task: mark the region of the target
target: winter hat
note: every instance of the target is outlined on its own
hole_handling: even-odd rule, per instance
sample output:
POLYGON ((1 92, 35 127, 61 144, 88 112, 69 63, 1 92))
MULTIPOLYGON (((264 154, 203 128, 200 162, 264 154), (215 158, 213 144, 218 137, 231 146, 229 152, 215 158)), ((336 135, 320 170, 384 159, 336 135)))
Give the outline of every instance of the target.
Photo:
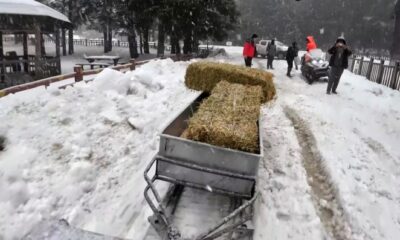
POLYGON ((253 38, 258 38, 258 35, 256 34, 254 34, 250 37, 253 38))
POLYGON ((292 45, 293 47, 297 46, 297 42, 295 40, 293 43, 292 41, 292 45))
POLYGON ((337 38, 336 43, 342 42, 345 46, 346 45, 346 41, 344 37, 341 36, 337 38))

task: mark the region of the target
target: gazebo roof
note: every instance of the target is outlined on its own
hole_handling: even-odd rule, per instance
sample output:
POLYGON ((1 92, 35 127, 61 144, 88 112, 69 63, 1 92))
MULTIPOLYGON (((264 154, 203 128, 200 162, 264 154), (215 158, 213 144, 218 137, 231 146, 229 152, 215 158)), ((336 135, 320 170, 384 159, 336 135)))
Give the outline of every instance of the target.
POLYGON ((24 15, 37 16, 50 17, 58 20, 64 22, 70 23, 69 19, 65 15, 41 3, 37 2, 33 0, 0 0, 0 14, 17 15, 24 15))

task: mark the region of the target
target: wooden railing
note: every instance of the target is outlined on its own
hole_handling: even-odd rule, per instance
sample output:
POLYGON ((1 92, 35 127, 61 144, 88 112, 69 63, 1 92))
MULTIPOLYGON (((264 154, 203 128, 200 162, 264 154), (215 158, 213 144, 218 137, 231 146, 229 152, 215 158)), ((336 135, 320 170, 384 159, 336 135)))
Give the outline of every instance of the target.
POLYGON ((381 58, 378 62, 377 59, 373 57, 371 58, 367 58, 363 56, 361 57, 356 56, 349 59, 349 71, 359 75, 364 76, 369 80, 376 83, 381 84, 396 90, 400 90, 400 62, 396 62, 395 64, 390 65, 388 59, 381 58))
MULTIPOLYGON (((98 74, 106 68, 101 68, 97 69, 84 71, 81 66, 74 66, 74 72, 72 73, 51 77, 36 81, 16 86, 0 90, 0 98, 5 96, 11 94, 41 86, 49 86, 50 84, 68 79, 74 78, 74 83, 64 85, 59 88, 64 88, 68 86, 71 86, 78 82, 84 81, 84 76, 93 75, 98 74)), ((136 67, 140 66, 149 62, 151 60, 141 61, 135 61, 135 59, 131 59, 127 64, 120 65, 109 67, 109 68, 120 71, 132 71, 136 69, 136 67)), ((188 61, 194 57, 191 55, 178 55, 170 57, 174 61, 188 61)), ((86 80, 87 82, 93 80, 86 80)))
MULTIPOLYGON (((41 86, 49 86, 50 84, 72 78, 74 78, 75 82, 71 84, 68 84, 68 86, 75 84, 77 82, 83 81, 84 76, 92 75, 100 73, 105 68, 101 68, 93 70, 83 71, 83 68, 80 66, 74 66, 74 73, 65 74, 47 78, 32 82, 15 86, 1 90, 0 91, 0 97, 26 90, 41 86)), ((113 66, 112 69, 120 71, 127 70, 134 70, 138 66, 142 65, 148 62, 148 61, 135 62, 134 58, 128 64, 113 66)))

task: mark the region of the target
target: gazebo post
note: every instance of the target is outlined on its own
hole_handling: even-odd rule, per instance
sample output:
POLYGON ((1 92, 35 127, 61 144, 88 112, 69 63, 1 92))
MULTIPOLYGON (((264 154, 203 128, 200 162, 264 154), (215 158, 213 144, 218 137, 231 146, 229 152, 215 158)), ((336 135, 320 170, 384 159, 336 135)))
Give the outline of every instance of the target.
POLYGON ((24 72, 29 73, 29 67, 28 50, 28 36, 27 32, 24 32, 23 35, 23 51, 24 67, 24 72))
POLYGON ((44 35, 45 34, 41 33, 41 54, 42 56, 46 56, 46 52, 44 39, 44 35))
POLYGON ((67 55, 66 42, 66 32, 64 26, 61 30, 62 34, 62 40, 61 38, 63 51, 63 56, 66 56, 67 55))
POLYGON ((42 72, 41 58, 42 54, 41 45, 42 47, 41 40, 41 30, 39 25, 37 24, 35 24, 35 76, 38 80, 39 79, 42 77, 41 71, 42 72))
POLYGON ((56 52, 57 64, 58 74, 61 74, 61 64, 60 47, 60 31, 58 26, 55 31, 55 37, 56 35, 55 42, 56 52))

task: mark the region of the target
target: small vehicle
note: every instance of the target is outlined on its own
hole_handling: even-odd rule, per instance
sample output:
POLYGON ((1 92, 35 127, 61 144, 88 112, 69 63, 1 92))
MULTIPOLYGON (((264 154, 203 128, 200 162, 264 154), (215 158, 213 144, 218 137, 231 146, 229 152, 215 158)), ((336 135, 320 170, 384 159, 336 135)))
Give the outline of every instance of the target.
MULTIPOLYGON (((272 41, 270 40, 260 40, 258 44, 256 44, 256 46, 257 54, 264 58, 265 58, 267 54, 267 50, 268 44, 272 41)), ((288 46, 279 41, 275 40, 275 43, 277 47, 277 51, 276 55, 278 59, 285 59, 287 50, 288 50, 288 46)))
POLYGON ((327 79, 328 77, 329 66, 329 62, 325 60, 325 53, 320 49, 316 49, 312 50, 308 53, 304 54, 301 61, 301 69, 302 75, 306 78, 308 83, 310 84, 323 78, 327 79))

